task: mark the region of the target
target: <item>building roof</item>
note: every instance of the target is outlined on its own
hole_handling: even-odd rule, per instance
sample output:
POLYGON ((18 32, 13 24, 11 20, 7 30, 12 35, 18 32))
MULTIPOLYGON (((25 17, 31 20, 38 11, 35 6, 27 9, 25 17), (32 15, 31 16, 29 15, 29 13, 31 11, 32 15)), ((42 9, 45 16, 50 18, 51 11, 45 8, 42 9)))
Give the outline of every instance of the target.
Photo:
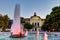
POLYGON ((39 17, 40 19, 40 16, 37 16, 35 11, 33 16, 31 16, 31 18, 35 17, 39 17))
POLYGON ((39 17, 41 16, 37 16, 36 12, 34 12, 34 15, 29 18, 25 18, 26 21, 30 21, 30 19, 37 17, 38 18, 42 20, 42 21, 46 20, 39 17))

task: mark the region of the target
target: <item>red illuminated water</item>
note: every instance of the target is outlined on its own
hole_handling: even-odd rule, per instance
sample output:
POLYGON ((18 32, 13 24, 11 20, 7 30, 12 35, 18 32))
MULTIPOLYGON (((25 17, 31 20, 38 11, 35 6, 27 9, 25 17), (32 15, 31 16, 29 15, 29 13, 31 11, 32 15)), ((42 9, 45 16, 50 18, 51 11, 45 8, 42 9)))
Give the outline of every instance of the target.
POLYGON ((20 5, 18 4, 16 4, 15 9, 14 16, 13 23, 11 27, 11 31, 12 35, 16 36, 14 35, 16 35, 20 36, 24 34, 23 29, 23 27, 20 21, 20 5))

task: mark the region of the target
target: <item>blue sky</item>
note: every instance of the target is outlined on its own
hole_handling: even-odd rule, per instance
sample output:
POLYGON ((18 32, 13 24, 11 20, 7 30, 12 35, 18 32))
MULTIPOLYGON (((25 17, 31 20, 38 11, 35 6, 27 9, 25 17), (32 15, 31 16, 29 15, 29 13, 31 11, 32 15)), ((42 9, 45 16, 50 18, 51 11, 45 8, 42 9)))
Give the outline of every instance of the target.
POLYGON ((40 15, 41 18, 45 18, 47 14, 50 14, 52 8, 56 6, 59 6, 60 4, 60 0, 0 0, 0 14, 4 15, 7 14, 8 14, 8 15, 12 20, 14 16, 14 11, 16 3, 20 4, 20 15, 23 17, 28 18, 34 14, 35 11, 39 17, 40 15))

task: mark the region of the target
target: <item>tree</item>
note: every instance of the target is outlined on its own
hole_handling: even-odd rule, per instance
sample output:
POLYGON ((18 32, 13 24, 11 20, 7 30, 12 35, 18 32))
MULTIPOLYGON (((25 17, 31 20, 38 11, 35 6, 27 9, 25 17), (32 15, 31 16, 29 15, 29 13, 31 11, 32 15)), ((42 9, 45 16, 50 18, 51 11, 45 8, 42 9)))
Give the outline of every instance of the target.
POLYGON ((9 19, 8 15, 4 15, 3 18, 3 23, 4 21, 3 25, 4 23, 3 30, 4 32, 6 27, 7 29, 9 24, 9 19))
POLYGON ((49 16, 48 14, 46 17, 46 19, 42 27, 42 30, 47 31, 45 30, 49 31, 57 31, 57 30, 60 26, 60 6, 59 6, 52 8, 52 11, 49 16), (53 30, 53 29, 54 29, 55 30, 53 30))
POLYGON ((3 17, 0 13, 0 28, 2 28, 4 26, 3 17))
POLYGON ((24 26, 25 29, 29 29, 28 30, 33 28, 35 26, 29 23, 25 23, 24 26))
POLYGON ((8 16, 9 15, 4 15, 3 17, 0 13, 0 29, 1 27, 4 32, 6 27, 7 28, 8 28, 9 20, 10 20, 8 16))
POLYGON ((24 17, 20 17, 21 21, 21 23, 25 23, 25 21, 24 17))
POLYGON ((3 19, 4 21, 4 26, 7 27, 9 22, 9 18, 8 15, 4 15, 3 19))

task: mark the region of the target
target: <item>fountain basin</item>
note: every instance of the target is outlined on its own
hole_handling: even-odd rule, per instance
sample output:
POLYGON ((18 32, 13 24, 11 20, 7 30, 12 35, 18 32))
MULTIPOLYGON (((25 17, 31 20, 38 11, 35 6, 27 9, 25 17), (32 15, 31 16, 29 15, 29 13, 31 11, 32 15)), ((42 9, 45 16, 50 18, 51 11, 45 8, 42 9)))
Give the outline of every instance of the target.
MULTIPOLYGON (((29 35, 23 38, 13 38, 8 36, 11 34, 6 32, 4 33, 0 33, 1 35, 0 36, 0 40, 43 40, 44 38, 44 33, 40 32, 40 35, 36 36, 36 33, 29 33, 29 35), (8 33, 9 35, 7 35, 8 33)), ((56 34, 56 33, 55 31, 52 35, 51 31, 48 35, 48 40, 60 40, 60 34, 56 34), (57 36, 56 37, 56 35, 57 35, 57 36)), ((59 33, 60 33, 60 32, 56 32, 59 33)))
POLYGON ((19 34, 11 34, 11 37, 14 38, 18 38, 25 37, 25 35, 20 32, 19 34))

